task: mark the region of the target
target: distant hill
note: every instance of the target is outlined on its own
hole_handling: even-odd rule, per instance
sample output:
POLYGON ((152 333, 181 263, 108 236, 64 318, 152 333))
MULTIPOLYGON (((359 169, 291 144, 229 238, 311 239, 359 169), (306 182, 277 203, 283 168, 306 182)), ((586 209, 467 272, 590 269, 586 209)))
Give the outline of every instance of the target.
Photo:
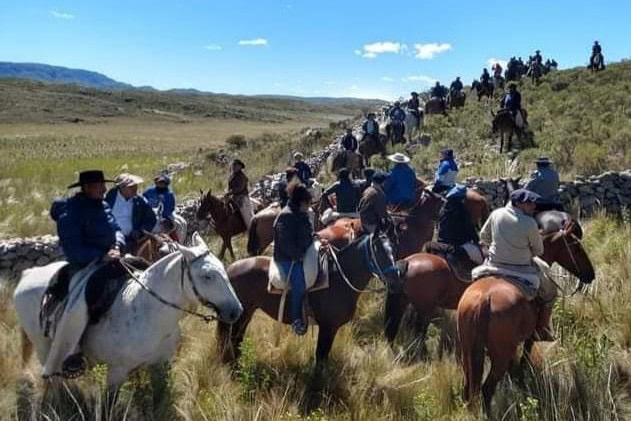
POLYGON ((64 84, 72 84, 99 89, 114 90, 126 90, 135 88, 131 85, 116 81, 100 73, 81 69, 74 69, 58 66, 34 63, 22 63, 0 62, 0 78, 13 78, 34 80, 47 83, 64 84))

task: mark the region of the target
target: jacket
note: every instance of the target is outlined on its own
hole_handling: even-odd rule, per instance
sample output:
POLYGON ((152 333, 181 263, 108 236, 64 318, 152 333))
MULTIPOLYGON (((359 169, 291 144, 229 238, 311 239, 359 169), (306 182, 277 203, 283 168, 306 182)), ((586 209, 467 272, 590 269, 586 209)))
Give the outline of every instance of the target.
POLYGON ((228 181, 228 195, 230 195, 234 198, 241 196, 248 195, 248 179, 243 171, 236 171, 231 174, 228 181))
POLYGON ((456 183, 456 179, 458 171, 458 167, 454 159, 444 159, 440 161, 440 162, 435 175, 435 183, 448 188, 454 186, 456 183))
POLYGON ((471 217, 464 204, 464 196, 449 197, 439 214, 438 227, 438 234, 437 241, 457 246, 470 242, 477 244, 479 242, 479 238, 471 217))
POLYGON ((313 175, 311 169, 309 165, 303 161, 299 161, 294 164, 294 168, 296 168, 297 172, 297 174, 303 184, 307 184, 312 177, 313 179, 313 175))
POLYGON ((534 192, 540 195, 544 203, 560 203, 559 186, 559 176, 556 170, 548 166, 549 167, 540 167, 532 174, 530 180, 525 187, 526 189, 534 192))
POLYGON ((485 244, 489 244, 489 264, 530 265, 533 257, 542 255, 544 251, 543 242, 535 219, 509 204, 507 206, 497 209, 491 213, 480 233, 480 238, 485 244))
POLYGON ((358 206, 358 210, 360 215, 360 219, 363 226, 373 225, 379 227, 385 227, 385 222, 388 218, 385 194, 381 187, 373 184, 365 190, 358 206))
POLYGON ((509 93, 505 95, 503 103, 504 108, 514 112, 517 111, 521 110, 521 95, 519 92, 515 91, 514 93, 509 93))
POLYGON ((68 199, 64 199, 53 202, 50 212, 51 217, 56 223, 60 244, 66 259, 72 265, 86 266, 93 260, 102 258, 113 246, 117 245, 122 248, 125 244, 125 239, 112 214, 109 206, 106 202, 87 198, 81 192, 68 199))
MULTIPOLYGON (((147 201, 143 196, 138 195, 131 199, 133 201, 132 226, 132 231, 129 236, 130 237, 136 239, 140 237, 143 231, 152 232, 157 223, 157 218, 155 213, 147 201)), ((114 206, 117 197, 118 193, 118 188, 112 188, 106 195, 105 200, 111 210, 114 206)))
POLYGON ((172 220, 175 209, 176 202, 174 193, 168 188, 162 191, 160 191, 156 186, 149 188, 142 194, 147 201, 151 208, 156 209, 162 205, 162 214, 158 216, 164 219, 172 220))
POLYGON ((410 109, 414 110, 419 112, 420 102, 418 98, 412 98, 408 101, 407 108, 410 109))
POLYGON ((337 204, 336 208, 337 212, 344 213, 352 213, 357 211, 360 198, 360 186, 349 180, 345 180, 341 181, 338 181, 334 183, 323 192, 322 196, 326 198, 332 194, 336 194, 336 200, 337 204))
POLYGON ((408 164, 398 163, 394 167, 384 185, 384 189, 388 204, 393 204, 397 205, 406 204, 413 202, 415 198, 416 184, 416 176, 414 171, 408 164))
POLYGON ((433 97, 440 98, 444 98, 447 94, 447 90, 445 86, 439 85, 440 86, 436 86, 432 87, 431 92, 431 96, 433 97))
POLYGON ((402 123, 406 122, 405 121, 406 116, 404 110, 399 107, 394 107, 390 112, 389 116, 392 121, 397 121, 402 123))
POLYGON ((376 121, 372 120, 367 120, 362 124, 362 129, 365 134, 372 135, 378 135, 379 133, 379 125, 376 121), (368 126, 373 126, 371 127, 368 126))
POLYGON ((307 249, 313 241, 313 229, 308 214, 292 207, 287 206, 282 209, 274 224, 274 259, 277 261, 300 261, 303 259, 307 249))
POLYGON ((342 147, 346 150, 355 152, 357 150, 358 144, 357 139, 352 135, 346 135, 342 138, 341 143, 342 147))
POLYGON ((289 200, 289 196, 287 192, 287 189, 288 185, 286 181, 282 180, 277 185, 277 189, 280 207, 283 208, 286 206, 289 200))
POLYGON ((456 80, 451 83, 450 88, 451 91, 461 91, 463 88, 463 83, 460 81, 456 80))

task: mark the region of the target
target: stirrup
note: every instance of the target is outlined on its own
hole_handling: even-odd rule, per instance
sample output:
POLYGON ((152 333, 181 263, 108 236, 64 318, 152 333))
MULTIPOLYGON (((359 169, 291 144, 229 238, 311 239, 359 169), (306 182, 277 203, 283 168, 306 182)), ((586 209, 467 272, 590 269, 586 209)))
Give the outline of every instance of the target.
POLYGON ((81 376, 85 372, 86 368, 86 363, 82 353, 77 353, 69 356, 65 359, 62 365, 62 371, 61 376, 67 379, 75 379, 81 376))

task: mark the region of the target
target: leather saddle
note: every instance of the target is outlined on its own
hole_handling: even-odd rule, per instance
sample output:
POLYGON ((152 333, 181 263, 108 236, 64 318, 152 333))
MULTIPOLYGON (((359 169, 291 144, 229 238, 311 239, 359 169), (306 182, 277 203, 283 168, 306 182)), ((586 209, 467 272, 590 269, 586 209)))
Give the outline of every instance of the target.
POLYGON ((472 278, 471 271, 479 265, 472 261, 467 253, 463 248, 444 243, 431 241, 425 245, 425 252, 442 257, 447 263, 451 271, 456 278, 462 282, 467 283, 472 283, 472 278))

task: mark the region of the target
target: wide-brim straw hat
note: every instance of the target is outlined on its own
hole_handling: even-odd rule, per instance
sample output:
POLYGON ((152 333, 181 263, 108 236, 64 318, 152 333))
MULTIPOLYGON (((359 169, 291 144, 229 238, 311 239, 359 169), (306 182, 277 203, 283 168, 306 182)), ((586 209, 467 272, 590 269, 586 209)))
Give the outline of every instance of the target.
POLYGON ((127 173, 122 173, 117 177, 115 181, 117 187, 128 187, 137 186, 143 183, 144 179, 136 175, 127 173))
POLYGON ((388 156, 388 160, 389 160, 396 163, 408 163, 411 161, 409 157, 402 153, 398 152, 396 153, 388 156))

